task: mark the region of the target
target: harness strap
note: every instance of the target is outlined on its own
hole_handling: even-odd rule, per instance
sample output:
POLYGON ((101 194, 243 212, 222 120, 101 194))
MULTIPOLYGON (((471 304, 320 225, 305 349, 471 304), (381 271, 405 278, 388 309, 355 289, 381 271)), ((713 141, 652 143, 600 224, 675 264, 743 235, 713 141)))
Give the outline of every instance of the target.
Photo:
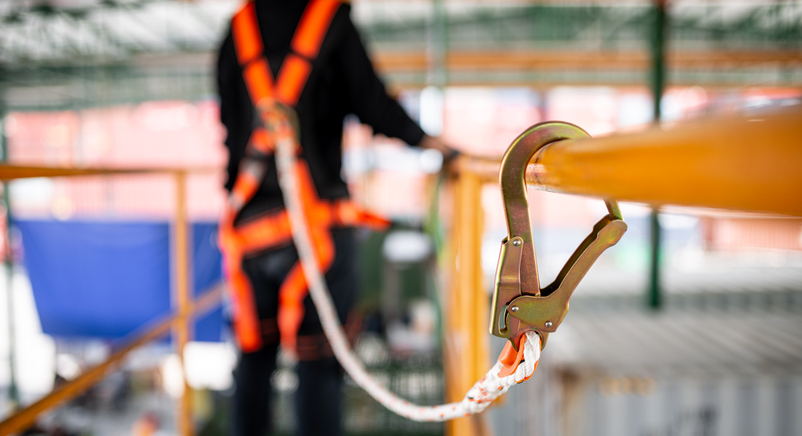
POLYGON ((340 5, 340 2, 335 0, 327 0, 323 1, 312 1, 305 10, 295 35, 291 43, 291 47, 294 52, 310 60, 316 58, 323 40, 329 27, 334 14, 340 5))
MULTIPOLYGON (((232 19, 232 32, 238 59, 251 100, 264 122, 277 130, 269 131, 263 127, 257 127, 252 134, 220 224, 220 245, 224 252, 226 272, 231 290, 234 310, 234 329, 243 351, 254 351, 262 346, 258 316, 253 299, 253 289, 241 265, 244 256, 292 242, 292 227, 284 209, 234 227, 234 220, 241 209, 256 193, 261 185, 267 170, 265 158, 272 154, 279 138, 298 138, 289 123, 271 123, 271 117, 275 118, 275 102, 290 108, 296 106, 334 15, 340 6, 338 0, 312 0, 305 9, 291 43, 291 51, 285 58, 274 81, 266 56, 253 2, 248 2, 232 19)), ((311 229, 321 271, 328 271, 335 257, 334 245, 330 232, 331 227, 366 223, 374 227, 387 226, 387 222, 380 218, 358 210, 354 204, 343 200, 331 201, 321 200, 316 191, 307 163, 299 158, 295 170, 303 185, 301 189, 308 227, 311 229)), ((303 301, 309 290, 301 266, 296 262, 279 288, 279 309, 277 319, 282 345, 295 350, 297 332, 304 315, 303 301)))
MULTIPOLYGON (((254 220, 240 224, 234 229, 235 237, 245 256, 284 246, 292 242, 292 232, 287 212, 284 208, 266 214, 254 220)), ((332 202, 322 201, 314 205, 315 213, 321 217, 317 218, 326 224, 328 228, 339 227, 363 226, 379 230, 386 229, 387 222, 382 218, 358 209, 351 200, 336 200, 332 202)))
POLYGON ((274 99, 289 106, 295 106, 311 71, 311 62, 316 58, 334 15, 341 3, 336 0, 312 0, 305 9, 291 42, 291 52, 285 57, 275 82, 266 58, 253 2, 249 2, 233 17, 232 30, 238 60, 243 70, 243 76, 254 106, 258 108, 267 100, 274 99))

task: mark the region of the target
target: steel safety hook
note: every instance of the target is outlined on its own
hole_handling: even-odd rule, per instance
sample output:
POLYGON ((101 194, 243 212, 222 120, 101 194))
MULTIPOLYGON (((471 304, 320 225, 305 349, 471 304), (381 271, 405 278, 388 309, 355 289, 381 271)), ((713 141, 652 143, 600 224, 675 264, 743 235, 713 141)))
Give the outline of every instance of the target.
POLYGON ((520 338, 526 331, 535 330, 541 337, 541 348, 545 346, 549 333, 556 331, 567 312, 570 298, 578 284, 601 254, 619 241, 627 228, 622 218, 617 202, 613 200, 605 200, 608 214, 595 224, 592 231, 573 253, 554 281, 544 288, 540 287, 528 205, 525 173, 528 163, 539 150, 561 140, 590 137, 584 130, 572 124, 559 122, 547 122, 532 126, 512 142, 502 159, 499 177, 509 235, 502 241, 495 281, 490 326, 490 333, 510 340, 517 351, 520 338))

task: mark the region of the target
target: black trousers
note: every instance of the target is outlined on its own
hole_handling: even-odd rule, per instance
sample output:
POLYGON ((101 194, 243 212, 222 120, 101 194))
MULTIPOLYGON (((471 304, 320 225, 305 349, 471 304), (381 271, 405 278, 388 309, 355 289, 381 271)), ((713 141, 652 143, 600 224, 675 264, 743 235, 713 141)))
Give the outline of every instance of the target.
MULTIPOLYGON (((278 308, 278 290, 285 276, 299 258, 293 245, 243 260, 243 268, 251 280, 262 329, 263 348, 253 352, 240 354, 234 376, 236 385, 233 404, 234 432, 235 436, 262 436, 272 429, 271 403, 272 399, 271 377, 276 368, 276 361, 279 345, 279 335, 275 320, 278 308)), ((304 301, 305 315, 298 333, 299 348, 301 343, 306 344, 304 353, 300 354, 296 370, 299 382, 294 401, 297 433, 302 436, 327 435, 342 435, 342 400, 343 372, 322 335, 322 328, 311 298, 308 294, 304 301)), ((336 250, 335 260, 325 276, 341 322, 345 322, 355 302, 358 284, 356 243, 353 229, 333 229, 332 233, 336 250)))

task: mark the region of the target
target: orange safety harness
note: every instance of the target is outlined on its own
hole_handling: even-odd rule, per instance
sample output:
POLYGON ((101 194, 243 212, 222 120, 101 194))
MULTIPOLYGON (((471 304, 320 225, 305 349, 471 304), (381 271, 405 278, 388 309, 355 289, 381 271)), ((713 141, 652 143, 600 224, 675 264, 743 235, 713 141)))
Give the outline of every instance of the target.
MULTIPOLYGON (((241 349, 246 352, 258 350, 262 345, 262 336, 251 283, 242 266, 243 257, 292 243, 292 230, 286 209, 281 209, 246 223, 234 225, 236 217, 246 203, 251 200, 261 185, 267 171, 266 158, 273 154, 277 140, 290 138, 300 147, 297 130, 288 120, 293 119, 293 111, 303 90, 334 15, 340 6, 338 0, 312 0, 305 9, 291 43, 291 51, 286 57, 274 81, 265 54, 253 3, 249 2, 233 17, 232 30, 237 57, 251 101, 259 113, 262 123, 252 133, 219 225, 219 244, 224 256, 224 267, 233 304, 234 331, 241 349)), ((385 220, 361 210, 348 199, 326 200, 319 198, 307 162, 298 158, 294 170, 299 181, 298 188, 317 257, 320 271, 328 271, 335 257, 335 249, 330 229, 334 227, 365 225, 376 228, 385 228, 389 223, 385 220)), ((297 335, 304 313, 303 301, 309 291, 301 264, 296 261, 280 286, 277 322, 282 346, 290 350, 296 350, 297 335)))

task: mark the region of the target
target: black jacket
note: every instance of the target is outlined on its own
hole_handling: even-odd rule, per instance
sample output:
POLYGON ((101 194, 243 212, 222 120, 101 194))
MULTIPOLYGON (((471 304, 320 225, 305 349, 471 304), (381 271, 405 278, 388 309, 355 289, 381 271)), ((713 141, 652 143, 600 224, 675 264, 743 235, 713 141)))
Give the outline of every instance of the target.
MULTIPOLYGON (((307 160, 320 197, 327 199, 348 197, 346 182, 341 178, 343 121, 348 114, 355 114, 361 121, 373 127, 375 133, 398 138, 412 145, 418 145, 424 134, 420 128, 386 92, 385 87, 375 73, 358 33, 349 17, 350 5, 343 4, 335 14, 296 109, 299 119, 303 157, 307 160)), ((256 115, 238 64, 230 29, 220 49, 217 70, 217 82, 220 99, 220 117, 228 133, 225 143, 230 153, 226 188, 230 191, 237 176, 239 164, 256 121, 256 115)), ((307 1, 262 0, 254 4, 267 58, 275 78, 284 58, 288 53, 291 40, 307 1)), ((276 175, 275 163, 272 157, 268 164, 268 172, 256 196, 244 207, 239 216, 240 220, 283 205, 276 175)))

